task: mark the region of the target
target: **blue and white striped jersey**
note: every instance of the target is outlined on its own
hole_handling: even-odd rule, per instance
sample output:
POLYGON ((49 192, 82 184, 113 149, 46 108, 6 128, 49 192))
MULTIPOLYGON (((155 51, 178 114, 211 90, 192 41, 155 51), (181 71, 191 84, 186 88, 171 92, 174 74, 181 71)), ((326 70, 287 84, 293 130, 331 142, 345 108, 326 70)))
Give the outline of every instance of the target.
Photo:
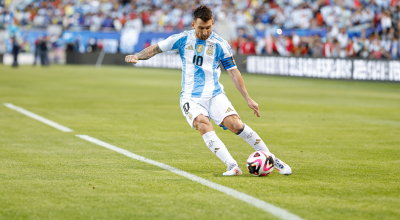
POLYGON ((191 31, 187 31, 171 36, 165 40, 158 43, 159 47, 163 52, 171 50, 178 50, 182 61, 182 88, 181 97, 208 98, 214 97, 219 94, 224 93, 223 86, 219 81, 221 70, 219 64, 219 59, 226 70, 237 68, 232 56, 232 51, 229 44, 215 33, 213 32, 207 40, 200 40, 195 37, 195 30, 191 31))

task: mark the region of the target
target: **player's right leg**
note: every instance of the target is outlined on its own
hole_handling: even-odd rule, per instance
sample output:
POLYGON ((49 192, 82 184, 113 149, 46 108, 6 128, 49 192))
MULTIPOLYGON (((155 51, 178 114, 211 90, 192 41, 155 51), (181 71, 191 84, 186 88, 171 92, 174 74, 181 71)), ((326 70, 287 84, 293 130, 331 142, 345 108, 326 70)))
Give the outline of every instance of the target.
POLYGON ((241 175, 242 173, 240 168, 237 163, 230 154, 223 142, 219 138, 216 134, 214 130, 212 125, 207 117, 201 114, 197 117, 196 117, 193 123, 194 127, 199 131, 203 138, 206 144, 211 151, 216 154, 216 156, 228 166, 227 172, 223 173, 223 175, 230 176, 241 175))
POLYGON ((229 176, 241 175, 242 173, 237 163, 230 154, 223 142, 219 138, 216 134, 212 125, 209 120, 208 116, 208 112, 206 108, 193 100, 186 100, 181 100, 181 105, 182 111, 191 127, 197 129, 203 137, 204 141, 210 150, 223 162, 228 166, 228 171, 223 174, 229 176))

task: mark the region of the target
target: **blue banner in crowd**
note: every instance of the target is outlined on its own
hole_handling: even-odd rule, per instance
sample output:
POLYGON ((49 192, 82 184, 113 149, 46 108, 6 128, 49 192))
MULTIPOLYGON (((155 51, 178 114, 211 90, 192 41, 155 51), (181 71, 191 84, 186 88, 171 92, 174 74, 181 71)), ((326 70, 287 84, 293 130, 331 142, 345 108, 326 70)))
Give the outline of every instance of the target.
POLYGON ((86 49, 89 44, 89 39, 95 39, 97 43, 97 41, 102 40, 104 49, 108 53, 115 53, 119 50, 123 53, 131 53, 143 50, 145 46, 147 46, 158 43, 158 42, 167 38, 172 35, 180 32, 158 33, 151 33, 153 32, 145 33, 139 33, 137 37, 132 34, 132 42, 136 43, 133 45, 124 42, 120 44, 122 34, 119 32, 99 32, 81 31, 77 32, 69 31, 64 31, 62 36, 62 40, 66 43, 78 43, 79 47, 79 52, 84 53, 86 49), (126 48, 131 46, 134 48, 126 48))
MULTIPOLYGON (((57 41, 57 45, 69 44, 70 43, 74 44, 74 48, 80 52, 85 53, 89 44, 94 42, 97 44, 101 41, 104 49, 106 53, 115 53, 120 52, 126 54, 137 52, 142 50, 146 47, 157 43, 165 39, 174 34, 180 33, 178 31, 165 33, 155 33, 151 32, 143 33, 136 32, 135 30, 127 30, 129 31, 117 32, 105 32, 97 31, 99 32, 83 31, 64 31, 60 39, 57 41)), ((35 52, 35 41, 41 36, 46 36, 49 34, 44 30, 32 30, 28 31, 19 31, 23 41, 29 43, 29 52, 35 52)), ((327 33, 327 29, 293 29, 291 30, 282 30, 282 35, 287 36, 292 35, 295 33, 300 36, 311 36, 318 35, 321 37, 325 37, 327 33)), ((257 37, 264 37, 266 33, 270 33, 276 36, 276 30, 270 31, 273 29, 265 31, 256 31, 257 37)), ((350 38, 354 36, 360 36, 360 31, 347 31, 350 38)), ((10 39, 7 42, 7 52, 10 52, 12 47, 10 39)), ((368 36, 373 33, 373 29, 366 29, 366 35, 368 36)))
POLYGON ((158 33, 149 32, 147 33, 140 33, 139 36, 138 41, 134 48, 136 52, 137 51, 140 51, 144 49, 144 46, 149 44, 152 45, 157 43, 167 38, 172 35, 180 33, 180 32, 159 33, 158 33))

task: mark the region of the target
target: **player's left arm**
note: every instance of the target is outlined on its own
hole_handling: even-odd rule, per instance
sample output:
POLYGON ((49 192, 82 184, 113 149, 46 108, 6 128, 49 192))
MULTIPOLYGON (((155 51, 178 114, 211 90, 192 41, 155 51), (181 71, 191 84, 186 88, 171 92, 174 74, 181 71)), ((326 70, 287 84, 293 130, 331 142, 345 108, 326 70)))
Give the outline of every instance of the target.
POLYGON ((240 72, 237 68, 233 68, 235 69, 229 69, 227 70, 229 74, 229 75, 236 87, 245 99, 246 100, 249 107, 254 110, 254 114, 256 114, 258 118, 259 116, 260 118, 259 106, 255 101, 251 99, 247 92, 244 81, 240 72))

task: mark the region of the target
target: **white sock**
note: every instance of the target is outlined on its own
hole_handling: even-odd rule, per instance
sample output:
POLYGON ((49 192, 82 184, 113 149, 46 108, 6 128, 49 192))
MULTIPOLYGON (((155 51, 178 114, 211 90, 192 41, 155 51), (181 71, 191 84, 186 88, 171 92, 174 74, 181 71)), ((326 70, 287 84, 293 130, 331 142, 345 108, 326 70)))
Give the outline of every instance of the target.
POLYGON ((257 151, 261 151, 270 152, 268 148, 258 134, 254 131, 248 126, 244 124, 244 128, 241 133, 238 134, 238 136, 242 138, 248 143, 257 151))
POLYGON ((209 132, 208 132, 202 136, 206 144, 211 151, 216 154, 216 156, 228 166, 231 163, 237 163, 230 154, 224 144, 219 138, 216 134, 215 131, 211 131, 209 132))

